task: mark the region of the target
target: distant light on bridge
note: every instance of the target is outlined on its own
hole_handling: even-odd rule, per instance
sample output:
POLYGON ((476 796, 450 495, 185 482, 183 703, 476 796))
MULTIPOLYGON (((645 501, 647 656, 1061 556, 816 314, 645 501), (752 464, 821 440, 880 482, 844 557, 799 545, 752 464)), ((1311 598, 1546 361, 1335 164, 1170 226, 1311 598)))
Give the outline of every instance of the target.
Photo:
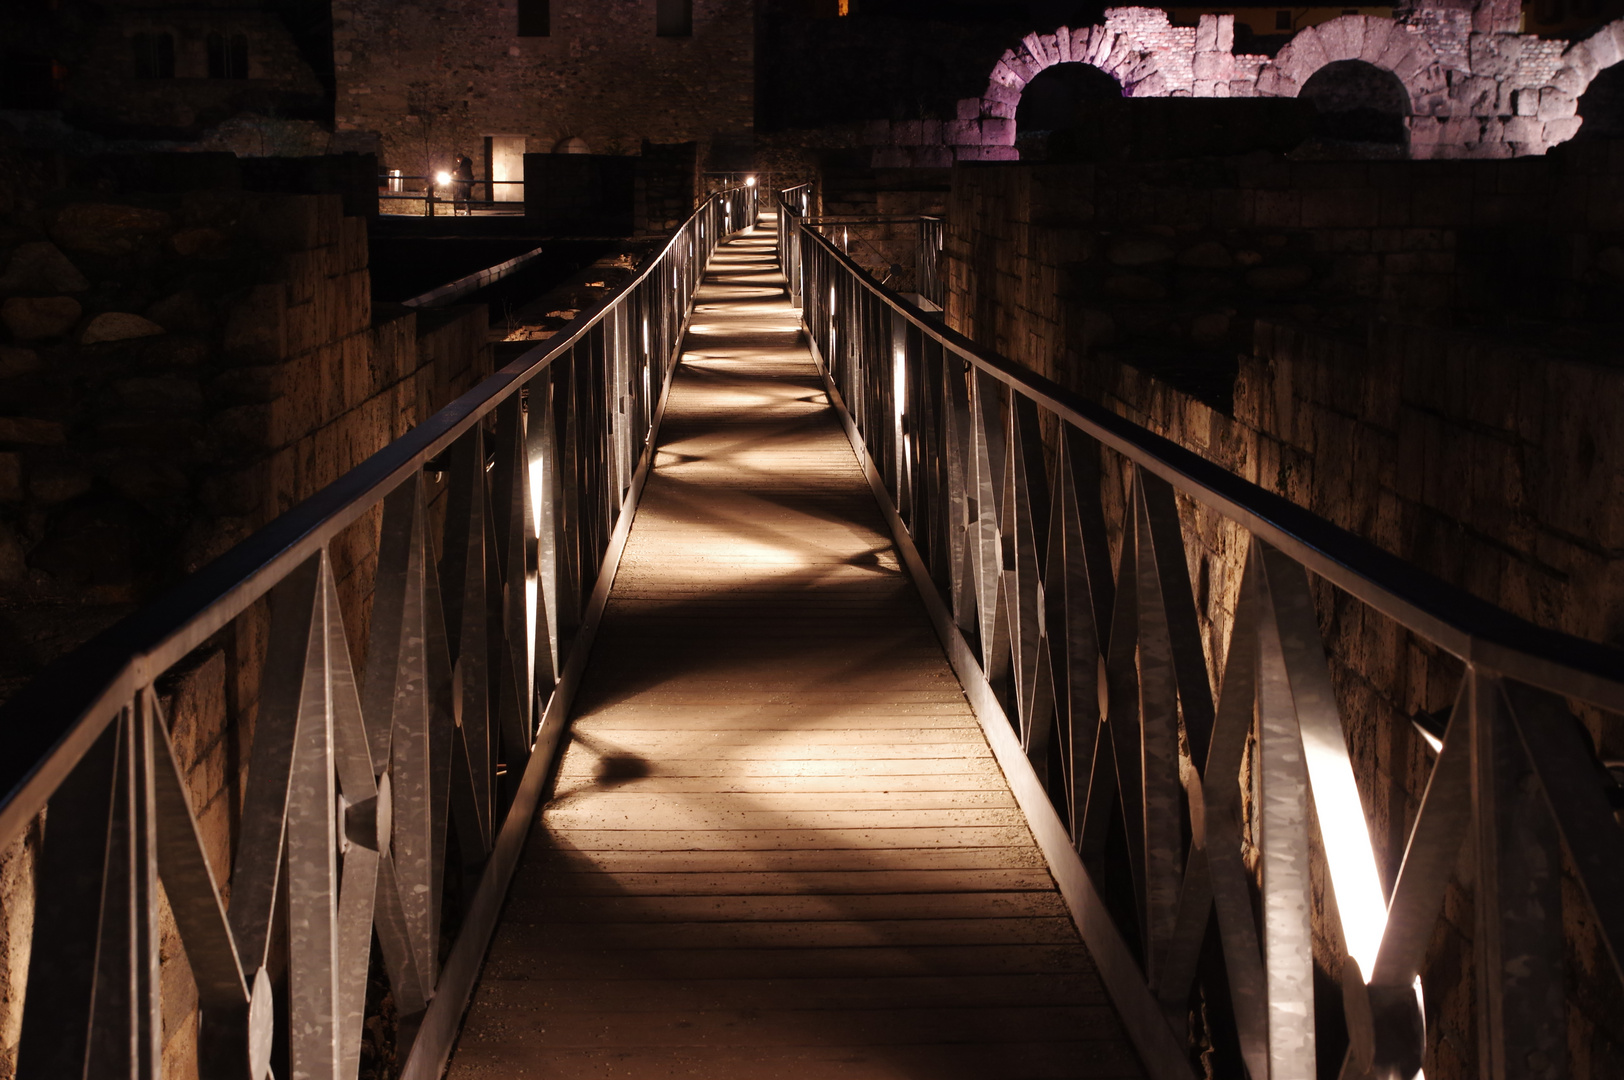
POLYGON ((450 184, 452 178, 450 173, 446 171, 441 171, 436 174, 436 182, 441 186, 450 184))

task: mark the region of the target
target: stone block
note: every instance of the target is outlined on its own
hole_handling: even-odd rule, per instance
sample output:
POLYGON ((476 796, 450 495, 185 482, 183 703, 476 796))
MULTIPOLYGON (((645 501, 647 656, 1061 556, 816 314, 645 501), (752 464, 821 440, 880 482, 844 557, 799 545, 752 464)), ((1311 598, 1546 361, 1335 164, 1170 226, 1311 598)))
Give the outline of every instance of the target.
POLYGON ((984 92, 982 103, 983 107, 989 101, 1006 103, 1012 105, 1018 104, 1022 96, 1020 87, 1013 87, 993 79, 984 92))
POLYGON ((1456 112, 1479 117, 1495 116, 1498 111, 1499 85, 1494 79, 1475 75, 1459 82, 1452 88, 1451 95, 1457 106, 1456 112))
POLYGON ((1255 195, 1254 205, 1255 225, 1261 228, 1298 228, 1301 222, 1301 193, 1294 191, 1258 191, 1255 195))
POLYGON ((956 105, 956 118, 961 121, 978 119, 982 113, 983 101, 978 98, 965 98, 958 101, 956 105))
POLYGON ((1018 104, 988 99, 982 102, 981 116, 986 117, 1009 119, 1013 120, 1016 115, 1018 104))
POLYGON ((1542 122, 1531 116, 1510 116, 1504 120, 1502 137, 1505 141, 1516 142, 1536 142, 1542 139, 1544 126, 1542 122))
POLYGON ((1352 190, 1312 190, 1303 192, 1301 197, 1300 222, 1303 227, 1312 229, 1335 228, 1367 229, 1376 227, 1380 223, 1379 194, 1375 189, 1356 189, 1352 190))
POLYGON ((231 238, 222 230, 208 227, 196 227, 178 230, 169 237, 166 245, 170 252, 182 258, 216 261, 228 258, 232 252, 231 238))
POLYGON ((1624 53, 1612 31, 1612 25, 1598 31, 1582 43, 1599 69, 1604 69, 1618 63, 1624 57, 1624 53))
POLYGON ((90 283, 79 270, 56 245, 48 241, 36 241, 18 245, 8 260, 4 274, 0 274, 0 294, 21 292, 54 294, 82 292, 89 288, 90 283))
POLYGON ((1537 115, 1543 120, 1566 118, 1575 115, 1577 103, 1573 95, 1553 86, 1547 86, 1540 90, 1538 110, 1537 115))
POLYGON ((944 132, 946 144, 954 146, 968 146, 981 144, 981 127, 977 119, 962 119, 948 122, 944 132))
POLYGON ((1109 53, 1097 65, 1107 72, 1115 76, 1119 70, 1137 61, 1139 54, 1127 35, 1119 35, 1112 44, 1109 53))
POLYGON ((1085 30, 1079 30, 1074 33, 1073 56, 1077 61, 1097 65, 1107 56, 1115 41, 1115 33, 1101 26, 1095 26, 1085 30))
POLYGON ((169 215, 160 210, 126 205, 93 203, 76 203, 65 207, 58 215, 50 231, 56 242, 69 251, 111 256, 127 255, 150 242, 159 234, 171 228, 173 223, 169 215))
POLYGON ((912 152, 912 166, 920 168, 948 168, 954 163, 954 150, 950 147, 941 145, 916 147, 912 152))
POLYGON ((1218 16, 1209 14, 1201 14, 1198 19, 1195 48, 1196 55, 1218 51, 1217 38, 1217 24, 1218 16))
POLYGON ((1288 74, 1300 85, 1331 60, 1322 41, 1320 27, 1309 27, 1295 35, 1287 45, 1282 48, 1276 58, 1276 67, 1288 74))
POLYGON ((863 129, 863 139, 865 144, 870 145, 882 146, 891 144, 891 124, 889 120, 871 120, 865 123, 863 129))
POLYGON ((367 247, 367 218, 345 218, 339 223, 338 240, 338 273, 349 273, 349 271, 364 270, 369 262, 369 247, 367 247))
POLYGON ((1159 71, 1152 71, 1145 78, 1132 82, 1125 87, 1127 97, 1159 97, 1168 96, 1169 88, 1167 80, 1163 72, 1159 71))
POLYGON ((317 197, 298 195, 262 195, 256 198, 252 212, 247 217, 247 224, 254 238, 269 249, 278 252, 301 251, 321 246, 321 230, 317 197))
POLYGON ((966 146, 956 148, 954 152, 957 160, 968 161, 1012 161, 1019 160, 1019 153, 1014 146, 966 146))
POLYGON ((1359 57, 1363 42, 1364 18, 1360 16, 1341 16, 1319 24, 1315 28, 1318 34, 1319 42, 1328 62, 1359 57))
POLYGON ((1260 70, 1256 83, 1257 95, 1262 96, 1294 97, 1298 95, 1299 84, 1280 68, 1273 65, 1269 65, 1260 70))
POLYGON ((1069 27, 1061 26, 1053 36, 1055 49, 1058 57, 1058 62, 1065 63, 1072 62, 1074 58, 1072 52, 1073 33, 1069 27))
POLYGON ((165 332, 163 327, 141 316, 123 312, 105 312, 96 316, 89 322, 80 338, 80 342, 85 345, 161 335, 165 332))
POLYGON ((40 297, 14 297, 6 300, 0 307, 0 319, 16 341, 35 341, 58 338, 68 333, 78 321, 83 311, 78 301, 68 296, 40 297))
POLYGON ((925 145, 940 144, 944 142, 942 121, 928 118, 920 121, 920 144, 925 145))
POLYGON ((315 212, 317 231, 316 242, 318 246, 334 245, 339 241, 340 227, 344 218, 341 196, 334 194, 306 196, 316 202, 315 212))
POLYGON ((38 353, 32 349, 0 346, 0 380, 32 373, 40 369, 41 363, 38 353))
POLYGON ((1013 119, 986 118, 981 121, 982 144, 989 146, 1014 146, 1017 127, 1013 119))
MULTIPOLYGON (((1557 70, 1550 79, 1550 86, 1576 99, 1585 93, 1591 77, 1577 67, 1565 66, 1557 70)), ((1584 54, 1588 58, 1588 53, 1584 54)))
POLYGON ((1034 55, 1023 46, 1013 60, 1009 61, 1010 66, 1028 83, 1050 65, 1041 55, 1034 55))
POLYGON ((288 320, 286 287, 280 284, 258 285, 229 307, 225 322, 222 344, 227 362, 245 365, 276 363, 288 355, 288 320))
POLYGON ((1571 116, 1551 119, 1544 122, 1543 127, 1543 141, 1546 146, 1552 146, 1570 140, 1578 133, 1583 122, 1582 118, 1578 116, 1571 116))
POLYGON ((1375 18, 1371 18, 1366 20, 1359 53, 1356 58, 1372 64, 1382 56, 1388 45, 1390 36, 1395 32, 1402 33, 1391 20, 1375 18))
POLYGON ((321 318, 317 300, 299 305, 289 305, 285 312, 286 341, 285 355, 296 356, 314 349, 322 339, 321 318))
MULTIPOLYGON (((215 413, 208 422, 209 432, 216 447, 224 454, 253 454, 276 446, 272 441, 273 425, 273 408, 279 403, 233 406, 215 413)), ((282 407, 282 413, 292 408, 292 404, 282 407)), ((285 422, 274 426, 286 428, 285 422)))
MULTIPOLYGON (((1193 60, 1193 74, 1197 81, 1223 81, 1226 85, 1233 73, 1234 64, 1232 56, 1228 53, 1207 52, 1196 54, 1193 60)), ((1204 95, 1198 91, 1196 96, 1213 96, 1209 93, 1204 95)))
POLYGON ((0 502, 16 502, 21 500, 23 495, 22 470, 22 454, 15 452, 0 452, 0 502))

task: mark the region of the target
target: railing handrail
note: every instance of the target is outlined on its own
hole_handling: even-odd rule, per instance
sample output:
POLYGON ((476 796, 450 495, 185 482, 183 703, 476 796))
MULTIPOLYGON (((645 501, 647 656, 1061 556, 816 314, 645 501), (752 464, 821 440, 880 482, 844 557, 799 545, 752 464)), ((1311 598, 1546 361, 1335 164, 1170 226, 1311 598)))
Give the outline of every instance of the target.
MULTIPOLYGON (((7 740, 7 753, 0 757, 0 844, 8 843, 45 804, 48 797, 126 701, 243 612, 346 527, 366 513, 425 462, 437 456, 517 390, 587 335, 623 298, 648 278, 685 234, 680 228, 646 267, 546 341, 534 347, 310 497, 278 517, 141 608, 49 665, 0 706, 0 736, 7 740)), ((694 215, 730 193, 725 191, 710 195, 694 215)))
POLYGON ((1147 1071, 1164 1080, 1191 1076, 1192 1050, 1204 1044, 1252 1077, 1314 1075, 1319 974, 1328 960, 1350 1039, 1342 1075, 1417 1075, 1431 1041, 1421 998, 1422 980, 1462 969, 1428 960, 1459 851, 1475 850, 1472 990, 1486 1059, 1565 1061, 1570 864, 1612 972, 1624 978, 1624 846, 1613 783, 1568 698, 1617 710, 1624 701, 1624 652, 1523 620, 940 325, 881 283, 781 202, 780 252, 823 381, 931 620, 1147 1071), (1465 663, 1423 790, 1393 791, 1371 768, 1371 731, 1416 709, 1414 683, 1361 662, 1360 646, 1396 625, 1465 663), (1407 822, 1389 851, 1384 878, 1371 832, 1407 822), (1209 1004, 1224 979, 1216 1020, 1184 1009, 1197 993, 1209 1004), (1333 587, 1328 632, 1309 571, 1333 587), (1339 663, 1374 693, 1351 693, 1333 677, 1339 663), (1343 615, 1368 608, 1387 616, 1373 625, 1347 624, 1343 615), (1217 593, 1208 589, 1207 558, 1227 571, 1217 593), (1234 1050, 1209 1041, 1220 1029, 1236 1036, 1234 1050))
MULTIPOLYGON (((1217 509, 1349 594, 1424 636, 1460 659, 1535 686, 1611 710, 1624 711, 1624 650, 1537 625, 1447 582, 1367 540, 1153 432, 981 346, 921 311, 897 292, 874 280, 827 237, 809 229, 804 232, 855 276, 857 281, 923 334, 1017 392, 1027 396, 1204 505, 1217 509)), ((779 211, 798 218, 780 196, 779 211)))

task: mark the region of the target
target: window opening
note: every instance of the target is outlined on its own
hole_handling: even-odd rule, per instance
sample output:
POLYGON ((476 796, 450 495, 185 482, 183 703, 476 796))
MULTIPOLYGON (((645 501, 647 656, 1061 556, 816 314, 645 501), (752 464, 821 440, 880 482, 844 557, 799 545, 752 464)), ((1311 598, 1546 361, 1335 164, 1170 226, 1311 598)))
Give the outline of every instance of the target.
POLYGON ((550 0, 518 0, 518 19, 517 36, 522 37, 550 37, 550 0))
POLYGON ((657 35, 667 37, 687 37, 692 35, 692 0, 657 0, 657 35))
POLYGON ((134 53, 136 78, 145 79, 165 79, 174 77, 174 37, 168 32, 139 32, 132 38, 134 53))
POLYGON ((210 79, 248 79, 248 44, 246 34, 227 35, 215 32, 207 36, 208 72, 210 79))

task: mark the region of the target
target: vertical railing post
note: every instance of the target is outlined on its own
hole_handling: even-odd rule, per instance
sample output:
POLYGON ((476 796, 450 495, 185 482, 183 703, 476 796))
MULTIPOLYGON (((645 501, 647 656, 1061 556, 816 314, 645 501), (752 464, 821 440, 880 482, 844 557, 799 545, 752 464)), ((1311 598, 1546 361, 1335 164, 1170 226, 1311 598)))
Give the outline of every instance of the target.
POLYGON ((1474 960, 1476 968, 1479 1074, 1490 1080, 1554 1079, 1567 1076, 1566 1007, 1564 997, 1561 846, 1544 795, 1516 735, 1501 681, 1475 668, 1469 669, 1472 743, 1472 792, 1476 853, 1474 960))

